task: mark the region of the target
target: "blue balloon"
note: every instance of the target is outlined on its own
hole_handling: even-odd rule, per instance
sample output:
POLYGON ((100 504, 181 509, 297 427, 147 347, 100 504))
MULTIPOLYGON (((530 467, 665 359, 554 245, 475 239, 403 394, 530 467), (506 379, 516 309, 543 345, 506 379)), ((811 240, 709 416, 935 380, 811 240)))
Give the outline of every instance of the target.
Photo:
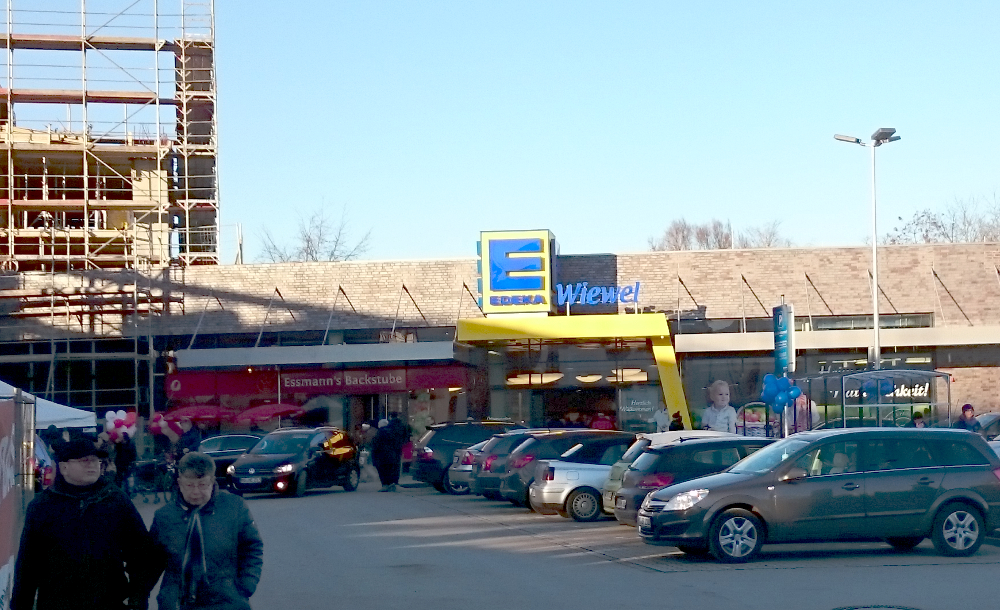
POLYGON ((789 398, 793 400, 798 398, 802 393, 800 389, 796 386, 789 387, 788 394, 789 398))
POLYGON ((783 392, 787 391, 791 387, 790 380, 786 377, 780 377, 777 382, 778 389, 783 392))
POLYGON ((777 378, 772 374, 766 374, 763 379, 764 386, 777 383, 777 378))
POLYGON ((769 403, 774 399, 777 394, 777 389, 776 385, 772 385, 768 386, 765 386, 761 394, 761 401, 769 403))
POLYGON ((783 391, 777 394, 775 398, 774 403, 777 407, 783 407, 787 405, 789 396, 787 392, 783 391))

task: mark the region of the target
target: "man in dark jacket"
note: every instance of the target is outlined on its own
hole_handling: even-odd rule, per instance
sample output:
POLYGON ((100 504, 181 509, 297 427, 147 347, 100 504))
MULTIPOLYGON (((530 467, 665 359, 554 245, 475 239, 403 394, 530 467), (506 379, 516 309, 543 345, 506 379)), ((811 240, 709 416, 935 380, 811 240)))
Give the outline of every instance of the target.
POLYGON ((394 492, 399 481, 401 465, 401 450, 400 435, 390 424, 388 419, 381 419, 378 424, 378 431, 372 442, 372 462, 378 472, 382 488, 378 491, 387 492, 394 492))
POLYGON ((158 570, 164 573, 157 600, 160 610, 185 610, 202 608, 216 610, 250 610, 249 599, 255 591, 260 578, 263 561, 263 543, 246 503, 239 497, 216 488, 214 460, 202 453, 192 452, 184 456, 178 463, 179 498, 156 511, 151 531, 157 550, 158 570))
POLYGON ((92 441, 80 438, 65 442, 57 442, 55 448, 59 469, 54 485, 34 499, 28 507, 16 564, 10 608, 14 610, 30 610, 35 607, 37 594, 37 610, 105 610, 109 608, 146 608, 149 590, 151 541, 141 517, 131 502, 113 482, 101 476, 101 460, 107 455, 96 449, 92 441))

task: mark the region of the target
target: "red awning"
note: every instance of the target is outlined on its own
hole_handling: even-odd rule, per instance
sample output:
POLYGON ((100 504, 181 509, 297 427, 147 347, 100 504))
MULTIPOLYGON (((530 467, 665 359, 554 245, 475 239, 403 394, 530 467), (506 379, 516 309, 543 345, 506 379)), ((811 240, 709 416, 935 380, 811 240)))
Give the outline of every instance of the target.
POLYGON ((180 419, 187 418, 197 422, 214 422, 231 418, 232 414, 217 405, 193 405, 182 407, 168 412, 163 416, 170 421, 179 421, 180 419))
POLYGON ((242 422, 259 423, 279 417, 296 417, 303 414, 304 410, 301 406, 289 404, 275 403, 271 404, 266 404, 251 408, 237 415, 235 422, 242 422))

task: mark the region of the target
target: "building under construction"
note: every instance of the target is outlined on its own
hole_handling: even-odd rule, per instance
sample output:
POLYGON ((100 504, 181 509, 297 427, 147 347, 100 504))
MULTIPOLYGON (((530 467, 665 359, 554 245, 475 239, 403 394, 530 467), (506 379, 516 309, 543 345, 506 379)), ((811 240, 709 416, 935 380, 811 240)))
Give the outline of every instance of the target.
POLYGON ((0 264, 8 271, 138 268, 218 263, 218 206, 214 1, 118 0, 6 0, 6 76, 0 115, 5 170, 0 182, 3 210, 0 214, 0 264))
POLYGON ((0 180, 0 378, 54 401, 86 408, 144 409, 150 403, 155 358, 148 321, 164 312, 172 299, 153 284, 192 265, 213 265, 219 263, 219 223, 214 0, 4 0, 5 68, 0 96, 0 140, 4 154, 0 180))

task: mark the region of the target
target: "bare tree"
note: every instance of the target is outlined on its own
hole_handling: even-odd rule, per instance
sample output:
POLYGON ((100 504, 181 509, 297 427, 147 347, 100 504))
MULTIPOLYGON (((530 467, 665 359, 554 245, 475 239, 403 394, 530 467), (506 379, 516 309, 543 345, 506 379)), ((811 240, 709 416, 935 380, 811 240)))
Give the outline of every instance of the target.
POLYGON ((736 247, 741 248, 771 248, 788 247, 792 245, 791 241, 780 234, 780 221, 774 221, 755 227, 750 227, 740 233, 737 239, 736 247))
POLYGON ((995 193, 992 198, 974 197, 967 199, 956 199, 941 211, 927 209, 916 212, 908 220, 898 217, 899 223, 882 241, 891 244, 920 243, 959 243, 1000 241, 1000 200, 995 193))
POLYGON ((683 219, 673 220, 659 239, 650 238, 649 243, 650 249, 656 251, 665 251, 690 250, 693 246, 695 228, 683 219))
POLYGON ((371 230, 354 242, 351 238, 346 208, 342 209, 339 220, 330 219, 321 207, 307 218, 299 216, 297 233, 292 244, 279 244, 267 228, 262 230, 263 251, 259 259, 270 262, 316 261, 346 261, 355 259, 365 253, 370 247, 371 230))
POLYGON ((650 249, 654 251, 670 251, 696 249, 710 250, 715 249, 747 248, 787 247, 791 245, 791 241, 781 235, 779 229, 780 223, 776 221, 759 227, 751 227, 737 235, 735 244, 731 223, 715 219, 703 224, 692 224, 683 219, 673 220, 660 238, 649 238, 650 249))

